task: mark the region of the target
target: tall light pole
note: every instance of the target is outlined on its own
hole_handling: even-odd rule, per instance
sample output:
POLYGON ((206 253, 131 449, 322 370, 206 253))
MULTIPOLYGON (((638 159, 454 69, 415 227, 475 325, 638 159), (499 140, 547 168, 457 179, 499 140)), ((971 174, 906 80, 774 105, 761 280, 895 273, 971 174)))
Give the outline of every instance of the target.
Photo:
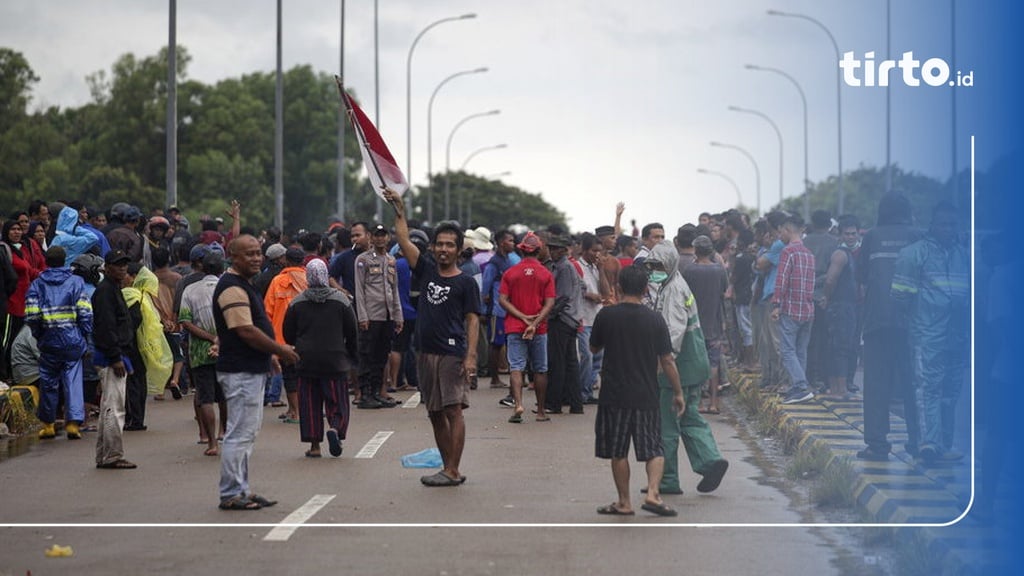
POLYGON ((739 187, 734 179, 721 172, 703 169, 698 167, 697 172, 703 174, 717 176, 729 182, 735 190, 738 205, 742 205, 742 198, 739 187))
POLYGON ((428 103, 427 128, 427 146, 428 180, 427 221, 433 223, 433 214, 432 159, 432 107, 436 96, 442 87, 450 81, 456 78, 464 75, 487 72, 489 68, 483 67, 480 68, 458 72, 447 77, 441 81, 433 91, 428 103))
POLYGON ((274 163, 275 225, 279 230, 283 230, 283 87, 282 64, 282 0, 277 0, 276 57, 275 110, 274 163))
POLYGON ((476 18, 476 13, 468 13, 460 16, 443 18, 430 24, 420 31, 414 39, 410 47, 407 58, 406 78, 407 82, 407 157, 407 168, 406 172, 407 178, 410 184, 412 183, 411 152, 411 127, 412 123, 411 116, 411 64, 414 51, 419 41, 428 31, 441 24, 448 22, 460 20, 476 18))
POLYGON ((784 196, 784 181, 783 177, 784 161, 784 148, 782 135, 776 123, 764 113, 754 110, 733 106, 727 108, 732 111, 750 114, 757 116, 765 120, 769 123, 776 133, 779 145, 779 203, 782 203, 784 196))
POLYGON ((749 70, 770 72, 781 76, 788 80, 797 90, 801 99, 803 111, 804 155, 804 185, 803 216, 806 222, 810 220, 810 203, 809 199, 810 189, 810 183, 808 175, 808 112, 806 96, 801 86, 795 78, 786 72, 776 68, 747 64, 746 67, 749 70))
MULTIPOLYGON (((470 161, 479 154, 487 151, 507 148, 507 144, 503 143, 497 145, 479 148, 468 155, 460 167, 460 171, 464 171, 470 161)), ((459 195, 459 202, 458 211, 460 222, 462 219, 463 211, 462 209, 463 201, 467 192, 463 190, 463 193, 459 195)), ((467 198, 468 211, 465 223, 468 229, 472 212, 471 206, 472 204, 467 198)))
POLYGON ((508 147, 508 145, 504 143, 496 145, 485 147, 480 148, 476 150, 469 154, 460 167, 460 171, 464 171, 468 163, 476 156, 484 152, 493 150, 504 149, 508 147))
POLYGON ((771 16, 798 18, 812 23, 825 32, 832 44, 835 52, 835 60, 834 64, 836 75, 837 109, 838 187, 838 214, 843 214, 845 210, 845 194, 843 186, 842 141, 841 80, 841 71, 838 65, 840 58, 840 52, 837 41, 829 29, 820 21, 812 17, 798 13, 785 12, 776 10, 768 10, 767 14, 771 16))
MULTIPOLYGON (((346 115, 344 106, 339 106, 338 129, 337 202, 337 213, 342 222, 346 222, 345 207, 345 184, 344 180, 345 170, 345 146, 346 115)), ((344 79, 344 65, 345 43, 344 33, 345 29, 345 0, 340 1, 340 49, 339 72, 340 77, 344 79)))
POLYGON ((756 183, 756 195, 758 215, 762 214, 761 193, 761 178, 758 164, 753 156, 748 151, 741 147, 735 145, 713 141, 709 143, 712 147, 716 147, 734 150, 739 152, 748 158, 753 166, 755 171, 756 183))
POLYGON ((177 171, 177 112, 176 77, 176 0, 169 0, 168 73, 167 82, 168 90, 166 116, 166 207, 177 205, 177 189, 176 185, 177 171))
MULTIPOLYGON (((375 97, 375 115, 374 122, 378 130, 381 131, 380 102, 379 60, 379 29, 378 6, 378 0, 374 0, 374 75, 375 97)), ((375 215, 374 220, 378 222, 382 220, 382 200, 379 195, 375 195, 375 215)))
POLYGON ((478 113, 467 116, 455 124, 448 137, 446 147, 446 166, 445 189, 445 219, 450 219, 450 156, 452 139, 460 127, 471 120, 482 117, 500 114, 500 110, 495 109, 487 112, 478 113))

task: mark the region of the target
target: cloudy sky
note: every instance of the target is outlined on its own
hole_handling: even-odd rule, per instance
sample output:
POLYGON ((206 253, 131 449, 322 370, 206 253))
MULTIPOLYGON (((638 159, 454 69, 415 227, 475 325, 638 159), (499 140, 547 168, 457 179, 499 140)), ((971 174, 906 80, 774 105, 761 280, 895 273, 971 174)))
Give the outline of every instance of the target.
MULTIPOLYGON (((426 34, 415 51, 412 73, 412 183, 425 183, 427 171, 426 103, 436 84, 454 72, 488 66, 490 72, 457 78, 442 88, 434 105, 433 169, 444 170, 446 137, 460 118, 498 108, 501 115, 472 120, 453 139, 451 165, 456 170, 475 149, 506 143, 509 147, 477 155, 466 169, 485 176, 510 171, 502 180, 543 196, 569 215, 572 228, 579 230, 610 222, 617 200, 627 202, 627 218, 662 221, 672 229, 705 210, 717 211, 736 205, 736 194, 726 180, 697 173, 698 168, 723 172, 738 182, 744 204, 756 205, 754 171, 748 160, 736 152, 709 147, 712 139, 748 149, 760 165, 763 208, 777 203, 779 192, 779 145, 769 124, 756 116, 727 111, 729 105, 758 109, 776 121, 784 137, 783 190, 787 196, 801 191, 804 171, 802 107, 795 88, 777 75, 743 69, 746 63, 779 68, 794 76, 806 91, 809 122, 808 177, 814 182, 837 172, 836 57, 825 33, 805 21, 766 15, 768 8, 811 14, 830 27, 843 51, 885 53, 885 0, 737 0, 710 3, 687 0, 379 0, 380 129, 402 167, 406 166, 406 59, 413 37, 432 21, 473 12, 478 18, 442 24, 426 34)), ((85 75, 109 67, 120 54, 152 55, 167 42, 167 0, 6 0, 0 4, 0 43, 23 52, 41 80, 34 92, 34 106, 77 106, 89 100, 85 75)), ((208 83, 275 66, 275 0, 178 0, 178 41, 193 57, 188 76, 208 83)), ((892 90, 892 158, 904 167, 944 180, 951 173, 951 90, 901 87, 892 90)), ((339 68, 340 0, 284 0, 284 67, 303 64, 335 74, 339 68)), ((843 87, 843 163, 845 169, 885 163, 885 91, 843 87)), ((947 1, 905 0, 894 2, 892 18, 893 54, 913 49, 917 58, 950 57, 950 13, 947 1)), ((374 118, 373 0, 346 1, 345 76, 374 118)), ((969 91, 959 90, 958 166, 967 167, 969 135, 973 130, 969 91)), ((975 56, 970 41, 957 44, 957 67, 971 69, 975 56)), ((957 9, 957 29, 974 26, 969 9, 957 9)))

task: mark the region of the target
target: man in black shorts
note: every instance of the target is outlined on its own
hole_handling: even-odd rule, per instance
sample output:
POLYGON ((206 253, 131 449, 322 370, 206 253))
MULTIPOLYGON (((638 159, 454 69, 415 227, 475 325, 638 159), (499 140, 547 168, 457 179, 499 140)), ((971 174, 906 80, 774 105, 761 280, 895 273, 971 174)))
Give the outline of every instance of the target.
POLYGON ((477 283, 473 278, 461 272, 457 265, 457 256, 462 251, 464 238, 462 230, 456 225, 443 223, 435 229, 433 248, 434 259, 422 258, 419 249, 412 243, 402 200, 398 194, 386 189, 384 196, 395 209, 395 229, 398 242, 414 274, 421 278, 421 292, 417 313, 417 340, 420 348, 418 364, 421 398, 428 411, 435 438, 444 466, 441 472, 420 478, 425 486, 458 486, 466 480, 459 470, 465 439, 465 424, 462 412, 468 405, 467 388, 476 371, 476 353, 478 337, 480 295, 477 283))
POLYGON ((657 373, 659 364, 673 388, 673 405, 679 415, 685 407, 678 373, 673 358, 669 332, 662 315, 642 305, 641 298, 647 288, 647 274, 641 267, 626 267, 619 272, 620 304, 604 308, 596 315, 590 340, 591 351, 597 352, 603 349, 605 353, 601 374, 602 385, 595 425, 595 456, 611 460, 612 473, 618 494, 617 502, 598 508, 598 514, 633 515, 629 492, 629 466, 627 458, 631 439, 638 462, 645 462, 648 480, 647 493, 642 509, 661 516, 677 516, 677 511, 662 502, 659 492, 664 463, 661 433, 657 373))

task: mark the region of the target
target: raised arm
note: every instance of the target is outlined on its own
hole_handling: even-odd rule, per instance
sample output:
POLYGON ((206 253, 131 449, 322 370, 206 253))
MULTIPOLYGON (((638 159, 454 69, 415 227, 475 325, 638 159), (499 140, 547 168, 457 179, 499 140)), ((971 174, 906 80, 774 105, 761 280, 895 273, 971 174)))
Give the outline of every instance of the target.
POLYGON ((420 255, 419 249, 411 242, 408 225, 406 218, 404 203, 400 195, 391 190, 386 188, 383 194, 386 201, 391 204, 395 211, 395 230, 398 243, 401 248, 403 254, 408 261, 411 269, 415 271, 420 255))

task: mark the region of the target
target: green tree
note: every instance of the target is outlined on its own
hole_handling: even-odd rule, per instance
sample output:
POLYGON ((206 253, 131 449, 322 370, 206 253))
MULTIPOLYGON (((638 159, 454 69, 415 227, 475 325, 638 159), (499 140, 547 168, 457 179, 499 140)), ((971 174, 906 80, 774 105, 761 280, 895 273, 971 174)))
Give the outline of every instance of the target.
MULTIPOLYGON (((451 218, 457 220, 460 197, 462 201, 464 223, 473 227, 486 226, 493 231, 515 224, 522 224, 532 229, 544 228, 552 224, 566 225, 566 215, 544 200, 539 194, 531 193, 495 180, 490 180, 460 171, 451 174, 450 192, 451 218)), ((441 175, 434 177, 434 216, 437 221, 444 220, 444 202, 445 178, 441 175)), ((427 207, 427 187, 419 187, 413 198, 414 218, 425 219, 427 207)))

